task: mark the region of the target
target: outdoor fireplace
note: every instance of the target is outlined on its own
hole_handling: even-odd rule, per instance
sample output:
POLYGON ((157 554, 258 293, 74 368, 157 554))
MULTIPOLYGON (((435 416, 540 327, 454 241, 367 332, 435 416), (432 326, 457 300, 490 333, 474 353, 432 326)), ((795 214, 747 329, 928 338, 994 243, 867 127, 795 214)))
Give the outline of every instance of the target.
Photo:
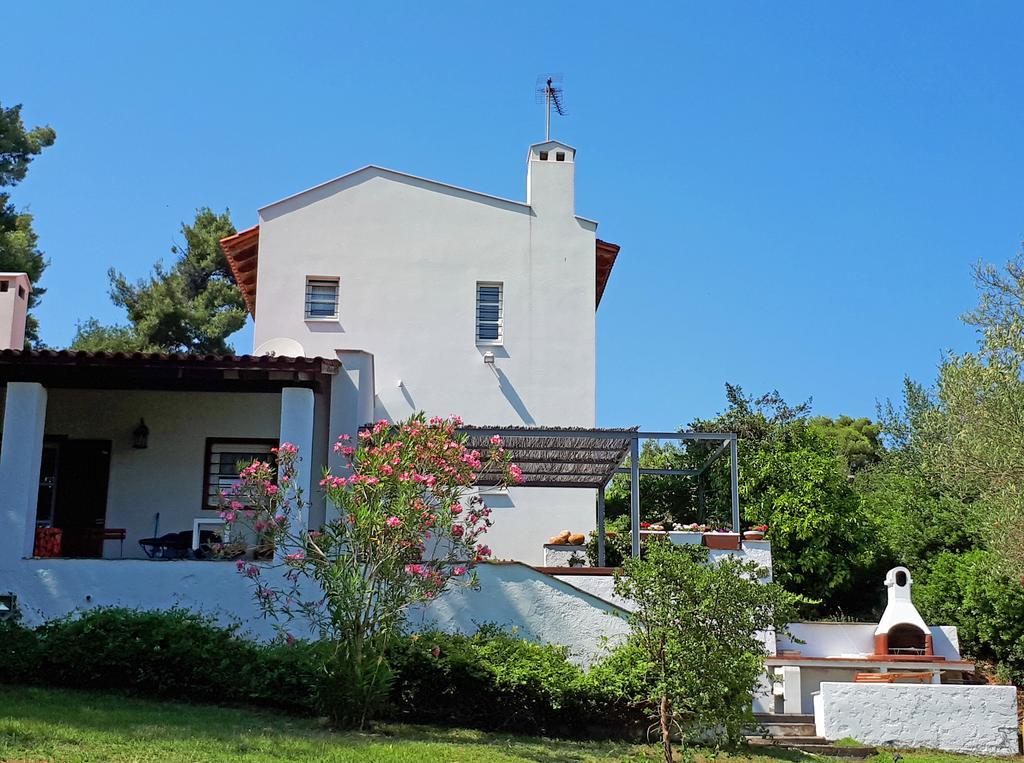
POLYGON ((879 658, 901 658, 908 659, 933 657, 932 634, 912 602, 911 593, 912 580, 908 568, 898 567, 890 570, 886 575, 885 582, 888 598, 887 605, 874 635, 874 657, 879 658))

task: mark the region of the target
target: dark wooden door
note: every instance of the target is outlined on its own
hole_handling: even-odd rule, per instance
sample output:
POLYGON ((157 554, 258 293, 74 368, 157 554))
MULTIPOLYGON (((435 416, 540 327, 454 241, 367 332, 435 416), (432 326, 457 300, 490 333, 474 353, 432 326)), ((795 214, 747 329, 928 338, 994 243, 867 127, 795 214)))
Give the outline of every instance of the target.
POLYGON ((101 557, 102 553, 110 463, 111 442, 102 440, 68 440, 61 441, 58 461, 54 507, 54 526, 62 529, 62 555, 72 557, 101 557))

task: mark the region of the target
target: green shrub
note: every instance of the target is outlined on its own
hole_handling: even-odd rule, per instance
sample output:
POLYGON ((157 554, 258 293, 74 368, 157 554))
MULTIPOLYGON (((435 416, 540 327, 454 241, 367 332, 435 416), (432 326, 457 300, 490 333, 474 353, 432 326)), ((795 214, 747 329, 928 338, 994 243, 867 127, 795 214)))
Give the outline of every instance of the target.
POLYGON ((237 627, 222 627, 210 618, 178 608, 158 613, 116 608, 104 608, 52 621, 32 631, 18 626, 5 627, 0 633, 0 664, 14 669, 3 671, 4 680, 74 688, 119 690, 188 701, 219 702, 246 702, 295 709, 314 708, 316 680, 310 645, 259 644, 241 637, 237 627))
POLYGON ((406 637, 394 648, 390 660, 396 675, 392 699, 399 718, 489 729, 578 736, 611 735, 634 729, 643 720, 635 705, 616 692, 618 685, 605 679, 615 668, 605 670, 600 680, 591 678, 597 667, 586 673, 570 661, 565 647, 534 643, 487 624, 472 636, 427 632, 406 637))
MULTIPOLYGON (((223 627, 210 618, 181 609, 148 612, 111 608, 90 610, 31 629, 12 623, 0 623, 0 682, 128 692, 187 701, 270 706, 297 712, 320 712, 344 674, 325 675, 324 643, 260 644, 243 638, 236 627, 223 627)), ((615 735, 642 727, 643 716, 633 698, 640 696, 643 674, 632 667, 634 657, 620 649, 586 673, 571 662, 565 647, 537 644, 489 625, 470 636, 429 631, 395 638, 386 657, 392 675, 390 695, 391 717, 411 722, 571 736, 615 735)))
POLYGON ((1024 686, 1024 585, 999 573, 997 561, 992 553, 984 550, 975 550, 960 554, 945 552, 936 557, 925 579, 915 587, 915 600, 927 622, 957 625, 960 644, 965 654, 975 658, 995 662, 1002 677, 1018 686, 1024 686))

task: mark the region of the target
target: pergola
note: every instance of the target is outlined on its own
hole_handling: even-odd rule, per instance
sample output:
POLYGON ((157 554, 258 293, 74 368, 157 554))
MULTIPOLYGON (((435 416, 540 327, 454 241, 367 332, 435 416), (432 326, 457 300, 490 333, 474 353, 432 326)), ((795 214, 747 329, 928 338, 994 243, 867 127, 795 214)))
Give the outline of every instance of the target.
MULTIPOLYGON (((511 427, 464 426, 459 430, 468 436, 468 446, 484 452, 489 448, 492 435, 500 436, 514 463, 522 469, 523 481, 519 487, 592 488, 597 490, 598 567, 605 565, 605 491, 612 478, 619 473, 630 475, 631 552, 634 557, 640 554, 640 477, 646 475, 699 477, 728 451, 730 463, 730 494, 733 531, 740 532, 738 485, 737 435, 732 433, 641 431, 637 428, 620 429, 511 427), (718 445, 697 469, 642 469, 639 464, 641 440, 703 441, 718 445), (629 467, 622 466, 629 457, 629 467)), ((485 472, 480 475, 479 484, 494 484, 498 475, 485 472)))

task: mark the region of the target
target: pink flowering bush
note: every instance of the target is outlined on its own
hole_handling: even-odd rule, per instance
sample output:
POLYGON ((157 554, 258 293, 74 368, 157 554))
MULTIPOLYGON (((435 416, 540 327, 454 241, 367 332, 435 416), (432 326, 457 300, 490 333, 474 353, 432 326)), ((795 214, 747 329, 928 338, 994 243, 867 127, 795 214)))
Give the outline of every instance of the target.
POLYGON ((348 463, 344 474, 325 473, 319 483, 329 505, 327 523, 315 529, 307 525, 308 500, 294 484, 299 456, 295 446, 285 443, 276 451, 277 465, 257 460, 242 470, 238 484, 223 499, 222 517, 230 524, 244 524, 259 541, 253 552, 272 547, 275 560, 267 565, 238 560, 238 571, 255 582, 257 600, 263 612, 286 628, 297 619, 319 633, 326 648, 321 696, 324 709, 337 724, 362 727, 386 698, 391 674, 384 656, 390 639, 401 630, 410 607, 432 600, 453 586, 477 586, 474 567, 492 555, 483 538, 493 523, 477 484, 483 471, 501 486, 522 480, 499 438, 492 438, 486 453, 468 449, 465 436, 458 434, 459 419, 427 418, 421 413, 395 425, 383 420, 360 432, 356 442, 342 434, 334 448, 348 463), (280 567, 283 574, 268 574, 272 567, 280 567))

